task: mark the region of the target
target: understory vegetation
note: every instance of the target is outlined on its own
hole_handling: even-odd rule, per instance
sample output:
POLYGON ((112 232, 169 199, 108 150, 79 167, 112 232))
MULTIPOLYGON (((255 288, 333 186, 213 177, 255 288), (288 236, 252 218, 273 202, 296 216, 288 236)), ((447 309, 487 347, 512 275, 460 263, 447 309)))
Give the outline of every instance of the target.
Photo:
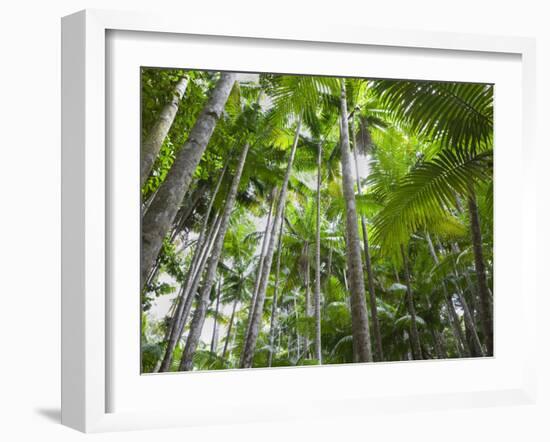
POLYGON ((141 154, 142 231, 141 236, 141 369, 143 373, 493 356, 493 180, 493 86, 485 84, 236 73, 143 68, 141 88, 142 143, 141 154))

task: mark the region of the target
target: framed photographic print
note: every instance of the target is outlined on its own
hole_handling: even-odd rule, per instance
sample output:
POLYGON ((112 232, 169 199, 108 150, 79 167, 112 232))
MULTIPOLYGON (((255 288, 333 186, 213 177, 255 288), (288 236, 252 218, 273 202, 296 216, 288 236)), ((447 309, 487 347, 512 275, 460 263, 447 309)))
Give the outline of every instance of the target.
POLYGON ((534 244, 534 182, 530 173, 532 148, 531 131, 534 91, 533 42, 529 39, 341 28, 245 28, 198 21, 184 26, 168 17, 86 10, 63 19, 63 238, 62 422, 83 432, 252 421, 329 415, 526 403, 533 400, 534 378, 532 358, 534 326, 522 314, 535 295, 526 262, 534 244), (509 177, 522 175, 521 187, 509 177), (523 210, 509 212, 511 202, 523 210))

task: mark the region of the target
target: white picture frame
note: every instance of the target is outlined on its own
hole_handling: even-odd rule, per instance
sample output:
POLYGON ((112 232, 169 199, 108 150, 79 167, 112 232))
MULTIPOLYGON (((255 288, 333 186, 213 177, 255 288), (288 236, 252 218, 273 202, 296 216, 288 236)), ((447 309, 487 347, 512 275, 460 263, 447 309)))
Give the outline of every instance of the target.
MULTIPOLYGON (((353 47, 401 48, 407 50, 453 51, 473 54, 480 59, 491 54, 506 54, 518 57, 521 71, 520 109, 514 111, 521 116, 520 138, 523 185, 518 192, 523 207, 516 225, 521 226, 521 243, 518 247, 522 262, 519 306, 535 303, 534 277, 529 278, 528 256, 535 256, 535 179, 532 171, 535 145, 533 138, 535 82, 535 47, 532 39, 407 31, 393 31, 333 26, 329 29, 315 26, 285 27, 279 23, 274 27, 265 23, 234 26, 229 23, 197 20, 183 24, 178 19, 168 16, 93 10, 85 10, 62 19, 62 379, 62 423, 84 432, 210 424, 213 416, 205 413, 206 405, 194 409, 141 407, 117 410, 110 405, 109 397, 113 388, 111 371, 114 358, 107 328, 118 318, 112 314, 108 297, 109 276, 107 271, 110 237, 116 230, 109 229, 110 205, 106 120, 110 117, 107 107, 110 77, 106 77, 109 32, 130 32, 153 33, 157 36, 211 36, 273 42, 285 46, 307 42, 314 45, 335 44, 342 48, 353 47)), ((360 390, 353 396, 335 393, 324 398, 315 398, 308 407, 277 404, 259 407, 245 394, 231 409, 217 414, 214 421, 226 423, 343 414, 367 414, 375 410, 392 412, 410 409, 427 409, 531 403, 535 396, 534 338, 535 324, 522 318, 521 327, 526 347, 516 354, 519 359, 512 380, 507 384, 492 385, 488 388, 464 388, 459 392, 438 392, 437 386, 423 394, 412 392, 369 395, 360 390)), ((253 378, 241 372, 191 374, 186 383, 204 383, 207 378, 219 384, 238 382, 252 390, 262 383, 274 381, 274 371, 262 371, 253 378)), ((366 366, 342 367, 310 367, 298 370, 276 370, 284 374, 284 383, 293 378, 302 383, 326 370, 352 377, 366 366)), ((480 368, 469 361, 451 361, 447 367, 470 375, 480 368)), ((409 370, 412 375, 426 368, 425 362, 396 368, 390 364, 378 365, 376 370, 409 370)), ((177 376, 162 375, 144 377, 163 384, 162 388, 168 388, 177 381, 177 376)), ((495 361, 499 358, 497 347, 495 361)))

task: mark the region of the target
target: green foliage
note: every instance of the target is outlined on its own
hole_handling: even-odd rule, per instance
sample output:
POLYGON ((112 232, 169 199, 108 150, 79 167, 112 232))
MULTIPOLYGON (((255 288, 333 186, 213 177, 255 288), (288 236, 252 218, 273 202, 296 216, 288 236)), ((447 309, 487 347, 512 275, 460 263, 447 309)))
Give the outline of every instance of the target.
POLYGON ((375 238, 383 247, 393 250, 400 244, 406 243, 410 234, 430 226, 443 227, 446 221, 449 228, 452 219, 448 217, 449 210, 456 205, 456 197, 470 195, 474 182, 491 179, 492 150, 476 154, 444 150, 431 160, 423 162, 411 170, 399 183, 387 200, 384 208, 375 218, 374 223, 376 231, 375 238))
MULTIPOLYGON (((220 189, 213 202, 213 214, 222 211, 236 164, 236 154, 246 142, 250 145, 228 231, 223 240, 223 250, 214 281, 221 281, 221 292, 212 291, 198 348, 192 358, 195 371, 237 368, 244 347, 269 209, 275 207, 298 120, 303 118, 282 221, 279 278, 275 276, 279 250, 275 250, 253 362, 254 368, 320 364, 315 355, 316 323, 312 302, 306 306, 307 294, 312 301, 315 289, 317 220, 320 228, 321 350, 322 364, 354 363, 354 354, 346 222, 348 209, 343 195, 340 156, 340 85, 345 81, 351 143, 359 161, 361 193, 355 196, 356 214, 365 221, 378 319, 385 361, 410 360, 413 319, 408 307, 407 288, 411 291, 416 314, 414 323, 419 333, 424 358, 437 357, 434 335, 440 337, 446 357, 461 357, 446 308, 448 290, 464 333, 463 307, 456 294, 460 289, 469 304, 481 336, 478 288, 467 201, 472 195, 478 203, 486 277, 492 285, 493 259, 493 180, 492 176, 493 86, 481 84, 351 79, 294 75, 262 74, 237 80, 193 177, 193 182, 180 210, 190 207, 186 217, 165 239, 156 272, 142 292, 142 371, 153 372, 164 355, 167 334, 181 288, 186 279, 203 225, 211 226, 214 216, 205 216, 220 174, 225 170, 220 189), (405 269, 400 246, 406 250, 410 268, 405 269), (218 333, 211 350, 214 317, 218 333), (320 171, 317 165, 319 148, 322 154, 320 171), (433 254, 427 242, 433 241, 433 254), (218 312, 215 302, 220 294, 218 312)), ((142 136, 151 128, 181 75, 189 75, 189 87, 142 192, 145 211, 190 133, 219 74, 214 72, 143 68, 141 91, 142 136)), ((189 319, 173 355, 170 371, 178 371, 190 324, 189 319)), ((369 284, 362 241, 362 263, 367 299, 369 284)), ((374 348, 371 304, 367 302, 372 344, 374 348)), ((359 239, 363 239, 362 227, 358 225, 359 239)))
POLYGON ((431 141, 435 141, 446 147, 450 147, 459 150, 476 150, 481 146, 491 146, 493 133, 493 86, 488 84, 418 81, 388 80, 377 80, 372 82, 372 90, 379 95, 381 104, 399 121, 409 126, 409 130, 431 141))

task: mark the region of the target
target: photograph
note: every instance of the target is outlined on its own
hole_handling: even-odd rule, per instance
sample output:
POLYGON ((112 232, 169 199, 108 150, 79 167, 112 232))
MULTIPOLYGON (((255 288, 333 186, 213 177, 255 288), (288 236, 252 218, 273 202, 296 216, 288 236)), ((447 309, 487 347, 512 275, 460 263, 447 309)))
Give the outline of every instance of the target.
POLYGON ((134 293, 141 316, 141 374, 196 371, 477 358, 494 357, 493 334, 493 84, 405 79, 343 77, 288 73, 210 71, 193 68, 142 66, 140 73, 140 136, 140 206, 141 226, 140 293, 134 293))

